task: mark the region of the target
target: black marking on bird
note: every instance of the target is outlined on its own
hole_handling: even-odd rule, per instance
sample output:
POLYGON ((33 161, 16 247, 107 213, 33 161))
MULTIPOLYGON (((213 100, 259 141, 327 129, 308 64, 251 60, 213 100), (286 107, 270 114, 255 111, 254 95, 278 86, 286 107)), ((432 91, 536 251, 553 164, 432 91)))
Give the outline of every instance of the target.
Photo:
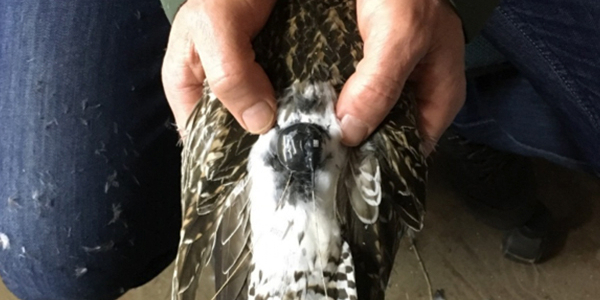
POLYGON ((389 115, 367 141, 354 149, 341 145, 341 129, 333 110, 341 87, 353 72, 362 55, 362 42, 356 26, 356 3, 348 0, 278 0, 269 21, 254 41, 257 62, 264 68, 274 86, 278 100, 277 125, 267 133, 257 137, 245 132, 206 85, 203 96, 187 121, 182 158, 182 195, 183 219, 180 244, 174 270, 172 300, 194 300, 201 272, 211 261, 215 274, 216 298, 230 300, 289 300, 346 299, 376 300, 383 299, 399 242, 406 229, 421 230, 425 209, 424 203, 427 166, 419 147, 421 140, 417 129, 415 100, 407 87, 389 115))

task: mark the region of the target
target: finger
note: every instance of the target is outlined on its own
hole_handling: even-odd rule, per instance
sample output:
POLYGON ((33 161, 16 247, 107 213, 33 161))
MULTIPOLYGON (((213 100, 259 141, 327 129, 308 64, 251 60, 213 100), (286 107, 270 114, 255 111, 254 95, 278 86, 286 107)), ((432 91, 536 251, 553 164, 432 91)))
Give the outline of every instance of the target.
MULTIPOLYGON (((195 44, 198 48, 207 78, 208 83, 212 90, 242 126, 247 130, 253 133, 264 133, 272 127, 275 120, 276 103, 273 88, 265 72, 255 60, 255 54, 252 47, 253 30, 240 30, 242 25, 235 22, 225 22, 214 20, 203 27, 204 31, 194 33, 195 44)), ((221 14, 213 9, 209 10, 212 14, 210 18, 228 17, 234 20, 243 18, 242 14, 246 14, 253 10, 259 9, 264 13, 264 8, 248 7, 241 6, 233 9, 228 9, 221 14)), ((268 14, 263 17, 266 22, 268 14)))
POLYGON ((425 54, 427 41, 423 39, 422 29, 413 27, 409 24, 420 24, 416 22, 411 22, 398 26, 390 23, 398 21, 394 15, 385 15, 400 10, 390 8, 389 5, 398 5, 394 3, 386 3, 387 10, 368 11, 369 7, 380 7, 376 5, 365 5, 361 12, 361 3, 366 3, 362 0, 358 7, 359 11, 359 24, 364 43, 364 57, 357 66, 356 72, 351 76, 344 86, 340 94, 337 106, 337 116, 341 121, 343 141, 346 145, 353 146, 357 145, 373 132, 394 106, 400 95, 407 78, 417 63, 425 54))
POLYGON ((165 93, 167 99, 175 118, 176 123, 179 130, 183 130, 188 118, 192 111, 195 105, 202 95, 205 76, 199 56, 190 37, 180 21, 176 18, 173 24, 162 68, 162 80, 165 93))

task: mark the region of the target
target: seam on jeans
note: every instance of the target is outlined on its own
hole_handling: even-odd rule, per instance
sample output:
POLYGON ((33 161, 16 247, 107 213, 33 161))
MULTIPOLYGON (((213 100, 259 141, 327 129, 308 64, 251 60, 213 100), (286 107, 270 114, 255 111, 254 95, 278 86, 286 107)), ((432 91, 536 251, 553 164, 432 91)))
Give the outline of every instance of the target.
POLYGON ((545 53, 540 47, 514 20, 505 10, 507 9, 500 7, 498 10, 504 17, 507 20, 532 44, 539 54, 550 67, 555 75, 559 78, 561 82, 569 93, 575 100, 578 105, 584 112, 588 117, 596 129, 600 129, 600 122, 593 112, 583 102, 567 79, 562 76, 558 71, 558 68, 566 72, 566 70, 561 63, 554 63, 545 53))
POLYGON ((535 153, 541 154, 540 156, 552 157, 557 160, 561 160, 569 164, 593 169, 592 165, 584 161, 580 161, 572 158, 567 157, 542 149, 530 146, 519 141, 515 139, 512 135, 508 134, 505 130, 500 127, 498 128, 514 143, 518 146, 535 153))
POLYGON ((468 123, 453 122, 453 124, 457 125, 463 128, 470 128, 482 125, 485 125, 489 123, 495 123, 497 122, 493 119, 484 119, 486 120, 482 120, 475 122, 466 122, 468 123))
POLYGON ((493 119, 487 119, 489 120, 479 122, 462 125, 459 123, 454 123, 454 126, 465 129, 469 128, 474 127, 478 124, 488 123, 492 123, 497 125, 497 129, 507 138, 517 146, 522 148, 525 150, 532 152, 541 157, 550 157, 558 161, 562 161, 567 164, 580 166, 580 168, 585 167, 592 170, 595 168, 590 164, 586 162, 578 160, 564 156, 542 149, 530 146, 521 142, 517 140, 508 132, 501 127, 498 122, 493 119))

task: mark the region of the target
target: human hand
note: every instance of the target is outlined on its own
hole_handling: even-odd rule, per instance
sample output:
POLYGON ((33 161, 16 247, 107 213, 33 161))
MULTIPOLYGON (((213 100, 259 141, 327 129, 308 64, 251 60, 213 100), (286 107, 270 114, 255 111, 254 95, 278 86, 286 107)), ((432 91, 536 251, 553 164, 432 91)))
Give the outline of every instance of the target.
POLYGON ((271 128, 275 120, 276 103, 272 86, 263 69, 256 63, 251 41, 265 24, 276 0, 239 0, 217 1, 188 0, 179 10, 173 22, 162 70, 162 78, 165 92, 179 129, 185 128, 185 124, 196 103, 202 96, 205 77, 214 93, 245 129, 253 133, 263 133, 271 128))
POLYGON ((423 138, 422 149, 425 155, 429 155, 441 135, 450 124, 464 103, 466 82, 464 72, 464 40, 461 21, 447 0, 357 0, 358 25, 364 44, 364 57, 357 66, 356 72, 351 76, 342 89, 337 106, 337 116, 341 120, 344 143, 351 146, 357 145, 373 132, 389 112, 398 99, 407 80, 415 83, 419 112, 419 130, 423 138))

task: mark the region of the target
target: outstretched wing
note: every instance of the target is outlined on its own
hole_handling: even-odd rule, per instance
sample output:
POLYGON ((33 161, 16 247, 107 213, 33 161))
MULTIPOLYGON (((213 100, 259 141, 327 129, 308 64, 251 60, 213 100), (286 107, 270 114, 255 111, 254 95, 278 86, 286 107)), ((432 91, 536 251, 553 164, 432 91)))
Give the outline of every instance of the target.
MULTIPOLYGON (((190 116, 186 125, 183 143, 182 160, 181 196, 183 216, 180 242, 172 285, 172 300, 194 300, 199 278, 203 269, 211 260, 213 251, 219 253, 215 267, 215 273, 217 281, 217 289, 226 282, 226 289, 220 292, 229 296, 242 294, 247 272, 235 272, 247 265, 249 258, 248 239, 249 235, 247 195, 249 180, 246 175, 248 154, 257 137, 249 134, 241 127, 206 86, 204 94, 190 116)), ((227 298, 234 299, 238 296, 227 298)))
POLYGON ((344 237, 351 247, 356 268, 356 280, 359 299, 384 300, 386 288, 400 240, 407 227, 417 230, 421 230, 425 211, 425 187, 427 172, 426 160, 419 148, 420 140, 415 118, 416 114, 415 101, 409 94, 404 93, 396 106, 375 133, 362 146, 350 150, 348 164, 344 179, 338 187, 338 195, 339 217, 345 232, 344 237))

